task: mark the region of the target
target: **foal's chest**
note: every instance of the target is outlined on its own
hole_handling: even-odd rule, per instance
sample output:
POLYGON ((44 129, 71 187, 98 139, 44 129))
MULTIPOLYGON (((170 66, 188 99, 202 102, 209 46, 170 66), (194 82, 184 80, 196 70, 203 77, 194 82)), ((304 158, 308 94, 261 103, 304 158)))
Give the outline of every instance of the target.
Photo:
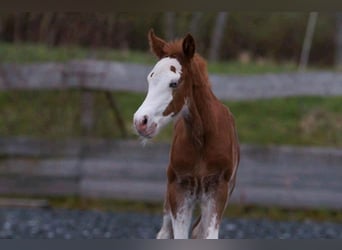
POLYGON ((176 148, 171 151, 169 168, 176 176, 180 178, 186 176, 191 176, 198 179, 201 179, 207 176, 219 175, 226 174, 227 170, 229 169, 230 161, 226 154, 217 152, 205 153, 205 151, 200 155, 194 148, 188 147, 190 148, 181 148, 183 149, 176 148))

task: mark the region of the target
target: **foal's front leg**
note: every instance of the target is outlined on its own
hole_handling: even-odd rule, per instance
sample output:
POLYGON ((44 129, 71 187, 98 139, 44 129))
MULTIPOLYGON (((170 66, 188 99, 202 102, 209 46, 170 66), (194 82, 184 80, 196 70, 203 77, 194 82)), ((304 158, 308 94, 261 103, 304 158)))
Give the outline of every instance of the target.
POLYGON ((162 226, 160 230, 157 235, 157 239, 171 239, 173 238, 173 234, 172 223, 170 207, 168 201, 168 200, 166 195, 165 200, 164 206, 163 219, 162 226))
POLYGON ((218 239, 219 233, 219 229, 223 213, 225 209, 228 198, 228 183, 221 179, 220 181, 220 176, 213 175, 203 178, 202 183, 202 191, 200 203, 201 211, 201 218, 198 224, 194 228, 192 232, 192 238, 209 239, 218 239))
MULTIPOLYGON (((189 239, 189 230, 191 225, 192 215, 194 207, 195 197, 193 190, 191 190, 195 187, 189 187, 189 185, 184 185, 184 180, 176 181, 172 183, 169 183, 168 188, 169 192, 168 193, 168 199, 170 207, 170 213, 172 224, 174 239, 189 239)), ((189 181, 185 181, 187 183, 189 181)))

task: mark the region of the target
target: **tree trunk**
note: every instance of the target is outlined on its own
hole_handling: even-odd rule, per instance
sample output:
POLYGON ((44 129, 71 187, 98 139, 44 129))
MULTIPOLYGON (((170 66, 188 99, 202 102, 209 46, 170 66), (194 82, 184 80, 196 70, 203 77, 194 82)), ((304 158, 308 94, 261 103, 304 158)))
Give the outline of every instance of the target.
POLYGON ((42 43, 43 42, 49 44, 49 39, 48 32, 51 22, 53 18, 53 13, 49 12, 45 12, 41 14, 41 18, 40 22, 39 27, 38 41, 42 43))
POLYGON ((81 114, 80 121, 82 136, 89 136, 91 133, 93 129, 94 125, 94 96, 92 91, 88 90, 83 90, 85 91, 82 91, 80 108, 81 110, 81 114))
POLYGON ((2 39, 3 33, 3 29, 2 22, 3 24, 2 17, 2 16, 0 16, 0 39, 2 39))
POLYGON ((299 70, 302 71, 306 70, 309 58, 311 46, 315 29, 317 20, 318 14, 317 12, 311 12, 309 16, 308 22, 307 26, 304 40, 300 59, 299 70))
POLYGON ((173 12, 166 12, 164 16, 165 20, 165 36, 166 40, 171 40, 175 38, 175 13, 173 12))
POLYGON ((112 36, 114 35, 113 32, 115 21, 115 14, 107 14, 106 19, 107 23, 106 34, 105 43, 108 47, 112 47, 112 36))
POLYGON ((336 15, 336 37, 335 44, 336 42, 335 49, 336 47, 335 58, 335 67, 338 69, 342 69, 342 12, 338 12, 336 15))
POLYGON ((20 29, 21 21, 21 17, 19 13, 15 13, 13 16, 14 20, 14 24, 13 41, 15 43, 19 43, 21 40, 21 34, 20 29))
POLYGON ((194 12, 192 15, 192 17, 190 23, 189 30, 191 34, 195 37, 197 37, 198 36, 199 24, 200 21, 203 13, 201 12, 194 12))
POLYGON ((211 36, 211 39, 209 51, 209 60, 213 61, 217 61, 219 59, 220 49, 224 32, 226 25, 226 21, 228 16, 228 12, 219 12, 216 17, 215 25, 211 36))

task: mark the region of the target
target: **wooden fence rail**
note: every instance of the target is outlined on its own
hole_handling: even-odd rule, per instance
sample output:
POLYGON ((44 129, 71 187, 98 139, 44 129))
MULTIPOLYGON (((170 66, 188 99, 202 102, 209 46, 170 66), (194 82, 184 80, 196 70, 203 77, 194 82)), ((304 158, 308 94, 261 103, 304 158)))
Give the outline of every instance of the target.
MULTIPOLYGON (((88 139, 70 139, 58 142, 41 139, 16 137, 18 138, 0 138, 0 155, 7 155, 0 162, 0 194, 70 195, 77 195, 83 197, 115 198, 154 201, 162 201, 165 189, 169 144, 156 143, 142 147, 139 142, 126 140, 122 141, 114 140, 88 139)), ((288 207, 305 207, 342 209, 342 150, 333 148, 269 147, 242 145, 242 154, 238 177, 237 187, 232 198, 232 203, 239 204, 250 204, 273 205, 288 207)))
MULTIPOLYGON (((146 92, 147 88, 146 78, 152 67, 144 65, 129 63, 125 63, 91 60, 77 60, 64 63, 41 63, 24 65, 10 64, 0 64, 0 90, 4 91, 17 89, 22 90, 35 89, 39 90, 46 89, 69 89, 75 88, 99 90, 112 91, 123 91, 146 92)), ((246 76, 230 75, 210 75, 210 79, 212 83, 213 90, 218 97, 222 99, 235 100, 240 100, 277 97, 314 95, 321 96, 331 96, 342 95, 342 73, 336 72, 321 71, 319 72, 298 72, 278 74, 266 74, 246 76)))

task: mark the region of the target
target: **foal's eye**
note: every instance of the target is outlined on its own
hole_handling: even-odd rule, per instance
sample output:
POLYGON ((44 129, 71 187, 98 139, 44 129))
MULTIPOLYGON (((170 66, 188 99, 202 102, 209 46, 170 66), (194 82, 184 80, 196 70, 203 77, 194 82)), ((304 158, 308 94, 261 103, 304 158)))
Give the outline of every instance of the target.
POLYGON ((171 82, 169 85, 170 88, 176 88, 178 84, 178 82, 171 82))

